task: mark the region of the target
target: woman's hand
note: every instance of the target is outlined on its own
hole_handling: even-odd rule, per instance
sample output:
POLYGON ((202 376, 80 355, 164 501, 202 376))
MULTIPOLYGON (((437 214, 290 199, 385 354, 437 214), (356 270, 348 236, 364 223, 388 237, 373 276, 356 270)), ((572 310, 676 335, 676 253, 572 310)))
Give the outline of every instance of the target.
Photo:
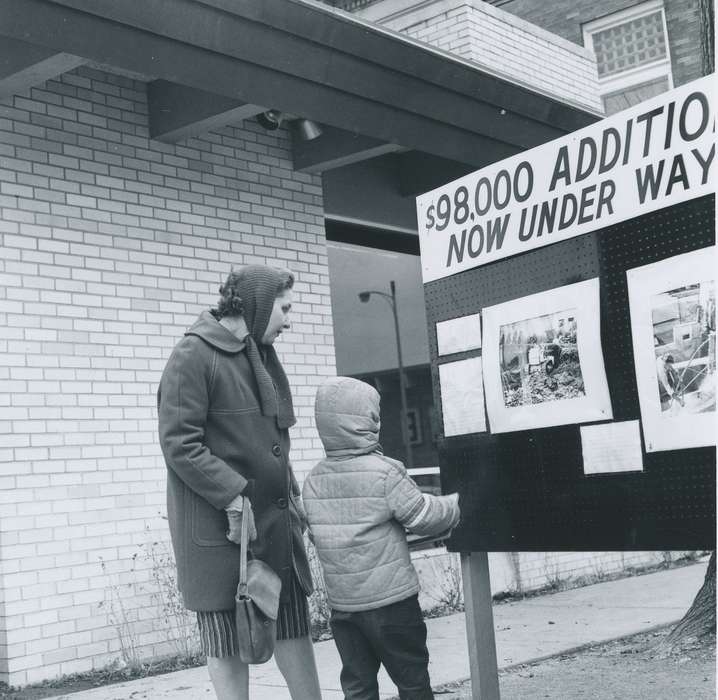
POLYGON ((257 534, 253 511, 251 504, 249 500, 239 496, 226 507, 229 528, 226 534, 227 539, 236 544, 241 544, 241 537, 242 517, 248 518, 247 524, 248 530, 248 541, 251 542, 257 538, 257 534))

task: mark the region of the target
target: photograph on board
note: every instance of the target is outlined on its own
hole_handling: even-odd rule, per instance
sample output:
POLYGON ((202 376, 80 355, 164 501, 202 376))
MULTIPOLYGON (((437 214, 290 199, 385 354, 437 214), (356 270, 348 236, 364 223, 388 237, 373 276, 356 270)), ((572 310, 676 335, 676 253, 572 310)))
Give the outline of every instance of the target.
POLYGON ((600 317, 599 280, 596 278, 509 301, 483 309, 483 328, 484 386, 491 433, 497 433, 608 419, 613 418, 600 339, 600 317))
POLYGON ((656 361, 657 387, 660 396, 661 411, 672 415, 701 413, 716 410, 715 303, 715 284, 713 279, 685 286, 655 295, 650 299, 656 361))
POLYGON ((715 444, 714 430, 711 425, 715 419, 716 406, 715 293, 715 247, 710 247, 627 271, 636 374, 647 452, 715 444))
POLYGON ((576 307, 500 326, 499 346, 504 404, 508 407, 536 404, 582 396, 586 396, 577 342, 576 307))

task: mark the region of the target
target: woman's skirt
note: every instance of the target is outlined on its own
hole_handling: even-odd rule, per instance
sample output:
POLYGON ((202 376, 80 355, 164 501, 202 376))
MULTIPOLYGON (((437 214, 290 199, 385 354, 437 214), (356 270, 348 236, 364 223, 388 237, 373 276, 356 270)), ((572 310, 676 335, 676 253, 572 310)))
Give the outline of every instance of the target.
MULTIPOLYGON (((203 611, 197 613, 200 640, 202 649, 207 656, 220 658, 237 655, 239 652, 235 622, 235 610, 203 611)), ((308 636, 310 627, 307 598, 293 572, 289 594, 289 599, 286 603, 279 606, 277 622, 277 640, 283 640, 308 636)))

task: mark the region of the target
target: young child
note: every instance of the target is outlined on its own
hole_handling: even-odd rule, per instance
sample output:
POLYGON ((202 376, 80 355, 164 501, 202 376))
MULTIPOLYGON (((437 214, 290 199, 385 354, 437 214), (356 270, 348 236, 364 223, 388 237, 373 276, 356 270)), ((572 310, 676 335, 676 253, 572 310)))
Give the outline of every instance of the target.
POLYGON ((459 520, 458 494, 435 496, 422 493, 407 473, 402 463, 384 456, 378 441, 380 421, 380 396, 372 386, 354 379, 338 377, 327 380, 317 391, 315 410, 316 424, 327 455, 304 481, 303 498, 313 540, 323 569, 329 603, 332 610, 331 627, 342 662, 341 685, 347 700, 379 700, 377 674, 381 663, 398 688, 401 700, 424 700, 433 698, 429 677, 426 629, 418 602, 419 582, 409 556, 405 528, 422 535, 436 535, 455 527, 459 520))

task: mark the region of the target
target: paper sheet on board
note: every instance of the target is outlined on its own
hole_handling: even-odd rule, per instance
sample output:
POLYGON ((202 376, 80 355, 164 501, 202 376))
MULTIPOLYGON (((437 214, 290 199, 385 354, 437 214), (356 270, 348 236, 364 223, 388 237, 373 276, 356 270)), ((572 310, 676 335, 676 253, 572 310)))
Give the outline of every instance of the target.
POLYGON ((439 356, 481 348, 481 331, 480 314, 473 314, 436 323, 438 352, 439 356))
POLYGON ((586 426, 581 426, 580 430, 582 445, 584 470, 584 474, 616 473, 620 472, 643 471, 643 464, 639 425, 638 420, 586 426))
POLYGON ((482 361, 480 356, 463 360, 439 365, 439 373, 444 433, 446 437, 486 431, 486 420, 484 404, 484 396, 482 380, 482 361))

